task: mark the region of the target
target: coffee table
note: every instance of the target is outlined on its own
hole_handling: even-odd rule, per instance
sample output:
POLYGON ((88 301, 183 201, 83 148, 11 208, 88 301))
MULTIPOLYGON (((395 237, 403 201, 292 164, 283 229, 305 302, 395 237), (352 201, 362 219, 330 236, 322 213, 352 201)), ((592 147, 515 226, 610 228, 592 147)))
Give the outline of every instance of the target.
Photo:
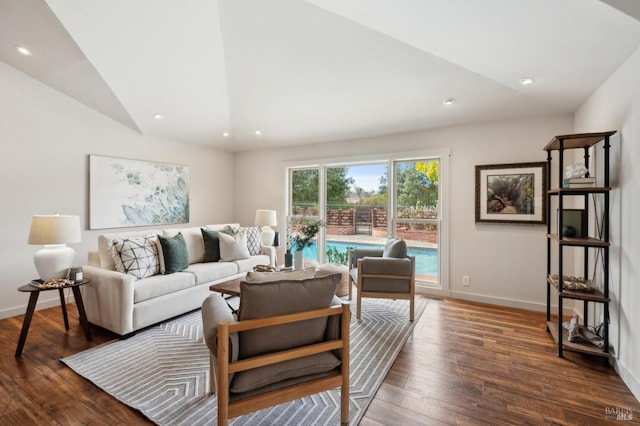
POLYGON ((241 277, 210 286, 210 290, 216 292, 223 294, 221 295, 236 296, 240 296, 241 291, 240 288, 240 283, 245 277, 241 277))

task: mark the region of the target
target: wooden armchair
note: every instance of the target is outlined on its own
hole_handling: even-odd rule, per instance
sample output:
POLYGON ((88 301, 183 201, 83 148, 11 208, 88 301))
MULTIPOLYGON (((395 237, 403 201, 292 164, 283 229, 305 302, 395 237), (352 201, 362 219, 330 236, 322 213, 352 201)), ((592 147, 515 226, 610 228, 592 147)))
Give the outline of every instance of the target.
POLYGON ((276 281, 265 283, 241 283, 241 298, 237 321, 221 297, 213 294, 203 302, 202 309, 204 337, 210 350, 211 392, 217 393, 218 425, 226 425, 231 418, 337 387, 341 387, 341 422, 346 425, 349 420, 349 342, 350 306, 333 296, 341 274, 333 274, 318 278, 276 281))
POLYGON ((349 300, 352 298, 352 283, 356 285, 357 291, 357 299, 356 318, 361 319, 361 301, 362 297, 377 298, 400 299, 409 300, 409 320, 414 321, 415 299, 415 258, 407 255, 407 249, 405 241, 389 237, 384 249, 368 248, 351 249, 349 256, 350 281, 349 290, 349 300))

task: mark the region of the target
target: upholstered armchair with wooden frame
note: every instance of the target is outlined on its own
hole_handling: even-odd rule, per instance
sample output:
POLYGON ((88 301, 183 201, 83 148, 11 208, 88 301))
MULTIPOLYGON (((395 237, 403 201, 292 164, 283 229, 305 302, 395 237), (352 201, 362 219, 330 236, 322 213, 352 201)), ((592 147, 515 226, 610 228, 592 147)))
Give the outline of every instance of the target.
POLYGON ((349 300, 352 298, 352 282, 357 288, 357 298, 356 319, 361 319, 361 301, 363 297, 374 298, 403 299, 409 300, 409 320, 414 321, 415 295, 415 257, 407 255, 406 241, 390 237, 387 241, 383 249, 371 248, 358 248, 350 250, 349 257, 350 280, 349 291, 349 300))
POLYGON ((334 388, 341 387, 341 423, 349 424, 349 345, 350 305, 334 296, 341 274, 332 274, 323 277, 298 280, 283 280, 260 283, 241 282, 241 301, 236 320, 223 298, 218 295, 210 295, 202 304, 203 330, 205 341, 210 350, 210 391, 217 394, 218 425, 226 425, 231 418, 334 388))

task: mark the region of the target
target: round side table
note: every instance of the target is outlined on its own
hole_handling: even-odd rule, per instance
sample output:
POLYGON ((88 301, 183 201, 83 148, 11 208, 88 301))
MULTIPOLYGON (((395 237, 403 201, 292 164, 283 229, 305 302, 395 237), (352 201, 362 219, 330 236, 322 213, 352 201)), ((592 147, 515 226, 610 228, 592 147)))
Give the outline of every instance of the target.
POLYGON ((82 281, 60 287, 44 288, 37 287, 31 284, 24 285, 18 288, 18 291, 30 293, 28 305, 15 355, 17 357, 21 356, 38 298, 41 292, 46 291, 55 290, 59 290, 60 301, 66 330, 69 330, 69 323, 65 300, 64 299, 64 289, 71 288, 73 293, 76 304, 79 314, 81 324, 84 329, 87 340, 92 340, 92 337, 85 311, 81 293, 79 287, 90 282, 90 279, 85 279, 82 281))

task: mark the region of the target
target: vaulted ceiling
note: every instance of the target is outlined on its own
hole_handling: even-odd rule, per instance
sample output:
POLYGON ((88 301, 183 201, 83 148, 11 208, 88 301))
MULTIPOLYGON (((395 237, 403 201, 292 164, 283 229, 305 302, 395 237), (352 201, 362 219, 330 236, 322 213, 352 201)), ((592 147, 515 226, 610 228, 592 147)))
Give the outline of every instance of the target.
POLYGON ((509 118, 574 112, 586 98, 640 46, 640 3, 636 0, 117 0, 1 0, 0 5, 0 60, 143 134, 186 141, 234 151, 339 140, 509 118), (23 46, 32 51, 30 56, 20 55, 14 47, 23 46), (534 84, 521 85, 522 78, 534 78, 534 84), (448 97, 456 100, 451 106, 443 103, 448 97))

